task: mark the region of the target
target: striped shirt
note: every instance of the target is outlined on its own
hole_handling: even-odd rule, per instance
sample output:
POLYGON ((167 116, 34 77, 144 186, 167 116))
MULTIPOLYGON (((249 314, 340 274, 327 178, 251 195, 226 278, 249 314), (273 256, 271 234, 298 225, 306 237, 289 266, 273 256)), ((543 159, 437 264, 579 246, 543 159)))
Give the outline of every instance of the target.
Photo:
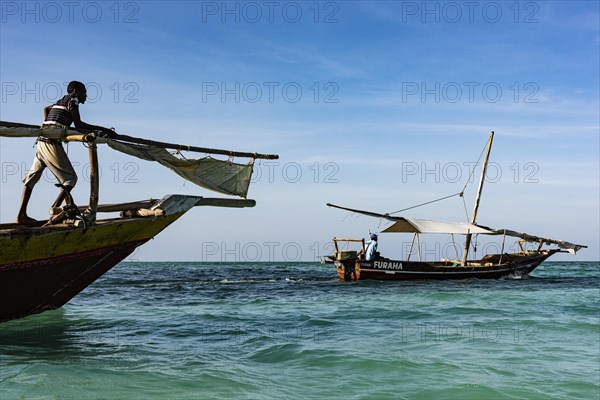
POLYGON ((78 108, 79 100, 76 93, 72 93, 64 96, 58 101, 53 105, 44 123, 46 125, 62 125, 68 127, 74 122, 72 117, 71 110, 78 108))

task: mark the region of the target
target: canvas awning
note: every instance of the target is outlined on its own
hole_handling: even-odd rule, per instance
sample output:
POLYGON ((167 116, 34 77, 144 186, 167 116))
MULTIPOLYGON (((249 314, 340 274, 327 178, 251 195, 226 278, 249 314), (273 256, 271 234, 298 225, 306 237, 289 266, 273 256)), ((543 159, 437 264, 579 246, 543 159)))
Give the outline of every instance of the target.
POLYGON ((491 229, 467 223, 447 222, 413 218, 407 217, 399 217, 388 214, 383 214, 367 211, 348 208, 327 203, 328 206, 345 210, 377 218, 385 219, 394 223, 382 231, 382 233, 398 232, 399 233, 418 233, 441 234, 495 234, 491 229))
POLYGON ((493 234, 494 232, 476 225, 465 223, 446 222, 412 218, 406 217, 401 217, 401 218, 382 231, 382 233, 394 232, 409 233, 442 234, 493 234))

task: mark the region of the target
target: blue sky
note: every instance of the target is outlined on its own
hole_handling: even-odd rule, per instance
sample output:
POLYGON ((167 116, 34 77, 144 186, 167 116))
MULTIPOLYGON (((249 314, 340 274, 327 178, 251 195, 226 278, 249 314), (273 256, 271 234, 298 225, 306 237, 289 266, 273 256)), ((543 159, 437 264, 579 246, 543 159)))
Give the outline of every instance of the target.
MULTIPOLYGON (((233 261, 310 260, 329 252, 331 236, 360 236, 383 229, 378 220, 353 216, 324 206, 328 202, 380 212, 392 211, 460 191, 491 130, 497 132, 491 158, 495 175, 486 183, 478 222, 589 245, 576 256, 559 256, 556 260, 598 260, 600 238, 599 3, 594 1, 452 2, 373 1, 303 2, 159 2, 102 2, 1 2, 0 68, 2 120, 41 123, 42 109, 62 95, 66 82, 76 79, 87 83, 90 99, 80 110, 85 122, 114 127, 119 133, 202 146, 280 154, 280 161, 257 163, 249 197, 258 200, 255 209, 236 210, 197 208, 130 257, 147 260, 233 261)), ((159 167, 101 148, 102 202, 131 201, 174 193, 214 196, 159 167)), ((0 139, 2 169, 1 222, 14 221, 22 189, 20 178, 34 158, 33 139, 0 139)), ((463 221, 466 217, 462 201, 457 198, 406 212, 407 216, 463 221)), ((29 213, 40 220, 56 194, 50 178, 36 186, 29 213)), ((74 192, 77 203, 85 204, 89 192, 85 180, 86 152, 72 143, 68 152, 81 179, 74 192)), ((411 239, 391 234, 381 239, 382 254, 400 256, 399 244, 411 239)), ((467 208, 471 213, 476 181, 466 191, 467 208)), ((442 249, 448 238, 433 239, 442 249)))

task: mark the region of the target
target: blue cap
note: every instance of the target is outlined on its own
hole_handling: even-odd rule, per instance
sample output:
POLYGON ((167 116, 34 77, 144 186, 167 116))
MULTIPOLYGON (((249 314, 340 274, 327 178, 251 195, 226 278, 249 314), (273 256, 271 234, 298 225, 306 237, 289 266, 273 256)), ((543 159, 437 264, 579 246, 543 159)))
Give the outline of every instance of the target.
POLYGON ((370 239, 375 240, 376 240, 378 236, 376 236, 378 235, 374 233, 370 233, 370 239))

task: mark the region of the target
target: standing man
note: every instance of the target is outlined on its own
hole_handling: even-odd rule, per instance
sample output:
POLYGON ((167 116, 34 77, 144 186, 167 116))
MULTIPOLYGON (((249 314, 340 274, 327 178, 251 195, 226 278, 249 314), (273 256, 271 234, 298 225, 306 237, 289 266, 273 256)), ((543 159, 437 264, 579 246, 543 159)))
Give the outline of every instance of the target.
MULTIPOLYGON (((71 204, 69 193, 77 182, 77 176, 60 140, 49 139, 41 136, 37 138, 35 158, 31 167, 23 181, 25 185, 20 208, 17 218, 17 224, 30 225, 38 222, 27 215, 27 208, 34 186, 39 180, 46 166, 58 180, 61 190, 52 207, 59 207, 65 199, 67 204, 71 204)), ((76 128, 103 132, 109 137, 114 137, 114 131, 100 126, 87 124, 80 119, 79 104, 84 104, 87 98, 87 92, 84 83, 73 81, 68 84, 67 90, 68 94, 64 96, 53 105, 44 108, 44 122, 42 127, 57 126, 69 128, 73 122, 76 128)))

